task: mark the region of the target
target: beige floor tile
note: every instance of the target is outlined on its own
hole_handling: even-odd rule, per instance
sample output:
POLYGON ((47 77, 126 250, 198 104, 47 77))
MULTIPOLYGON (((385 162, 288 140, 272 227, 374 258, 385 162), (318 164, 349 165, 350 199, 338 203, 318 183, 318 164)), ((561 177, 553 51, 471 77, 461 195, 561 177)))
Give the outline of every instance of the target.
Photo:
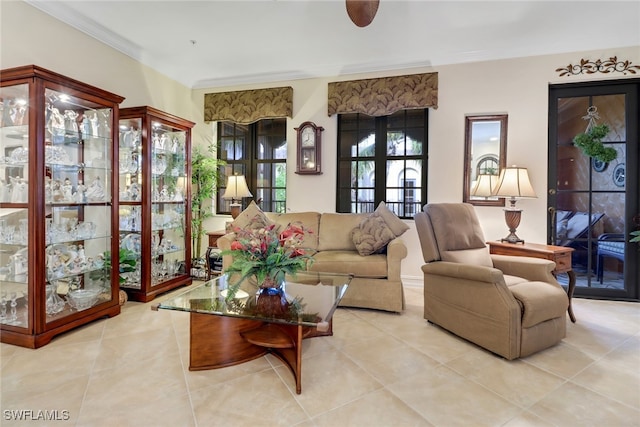
POLYGON ((84 372, 80 375, 72 373, 66 373, 59 371, 52 371, 29 374, 25 374, 20 382, 9 384, 3 383, 0 404, 3 411, 0 423, 3 427, 8 426, 47 426, 58 425, 63 426, 76 425, 81 409, 86 388, 90 377, 84 372), (39 419, 38 411, 46 411, 58 421, 52 421, 39 419), (17 411, 22 411, 22 415, 31 417, 18 422, 15 415, 8 418, 6 410, 13 414, 17 411), (29 415, 23 411, 30 411, 29 415))
MULTIPOLYGON (((35 350, 31 349, 19 349, 3 368, 2 375, 4 380, 13 381, 20 380, 20 385, 32 386, 42 386, 42 382, 38 381, 37 375, 44 374, 54 376, 80 376, 87 375, 92 369, 99 354, 100 348, 100 340, 73 344, 53 346, 45 346, 35 350), (21 381, 30 380, 26 384, 21 381)), ((2 387, 7 387, 10 382, 4 381, 2 387)))
POLYGON ((132 360, 112 369, 105 369, 93 373, 88 385, 82 412, 94 419, 101 419, 117 413, 135 412, 140 405, 148 405, 156 401, 174 396, 186 395, 188 391, 179 357, 176 353, 173 357, 164 356, 138 361, 132 360))
POLYGON ((291 426, 309 419, 288 389, 283 384, 273 370, 266 370, 242 377, 231 381, 191 392, 192 406, 198 426, 218 425, 223 426, 291 426))
POLYGON ((465 377, 474 381, 495 392, 507 400, 525 408, 536 402, 552 391, 564 384, 565 379, 518 360, 509 361, 496 357, 487 358, 486 363, 479 363, 477 369, 466 373, 465 377))
POLYGON ((638 427, 640 420, 640 411, 613 400, 575 384, 567 383, 532 406, 530 411, 546 421, 562 426, 589 427, 589 426, 600 427, 606 426, 611 427, 638 427))
POLYGON ((555 346, 534 354, 522 359, 525 363, 528 363, 567 379, 571 378, 591 364, 595 362, 594 356, 584 352, 580 347, 576 347, 562 342, 555 346))
POLYGON ((411 331, 412 339, 403 330, 395 334, 403 340, 410 343, 415 348, 432 358, 442 363, 449 361, 469 352, 487 352, 475 345, 435 325, 428 323, 422 323, 413 331, 411 331))
POLYGON ((328 337, 331 344, 336 348, 340 348, 345 345, 354 343, 355 341, 366 340, 375 337, 380 337, 384 335, 384 332, 370 323, 357 317, 354 317, 346 322, 342 318, 338 319, 334 319, 333 326, 333 336, 328 337))
POLYGON ((389 384, 411 376, 422 370, 431 368, 439 364, 437 361, 390 336, 386 335, 380 338, 374 338, 345 346, 340 350, 384 385, 389 384))
POLYGON ((163 330, 171 326, 172 322, 171 312, 163 311, 151 311, 150 306, 153 302, 148 304, 134 303, 126 303, 128 304, 136 304, 130 308, 125 309, 120 315, 110 319, 105 328, 104 335, 105 339, 130 335, 157 330, 163 330))
POLYGON ((382 427, 395 426, 399 427, 406 426, 434 426, 416 412, 387 390, 383 389, 373 392, 314 418, 312 425, 319 427, 352 426, 382 427))
MULTIPOLYGON (((296 399, 309 416, 313 417, 341 406, 346 402, 356 399, 372 391, 382 388, 382 384, 357 365, 345 355, 338 351, 329 352, 304 360, 302 367, 302 394, 296 395, 296 399)), ((281 365, 276 368, 277 373, 289 389, 291 393, 295 395, 295 382, 292 374, 286 366, 281 365)))
POLYGON ((112 337, 105 337, 102 341, 99 355, 96 361, 95 370, 112 369, 138 361, 173 355, 177 355, 179 352, 176 336, 170 324, 168 327, 161 329, 155 329, 147 331, 128 334, 112 337))
POLYGON ((120 408, 112 406, 110 411, 106 415, 101 411, 82 410, 76 426, 89 427, 134 427, 171 426, 190 427, 196 425, 188 393, 183 393, 163 397, 136 405, 134 409, 127 405, 120 408))
MULTIPOLYGON (((500 427, 553 427, 557 425, 544 420, 528 411, 524 411, 500 427)), ((571 427, 570 425, 565 427, 571 427)))
POLYGON ((578 374, 572 381, 584 387, 626 404, 640 411, 640 340, 634 337, 610 353, 578 374))
POLYGON ((406 380, 392 384, 387 388, 431 423, 437 426, 498 426, 513 418, 520 413, 522 409, 493 392, 470 380, 466 379, 449 368, 441 365, 433 369, 426 370, 406 380))
POLYGON ((637 332, 624 332, 617 328, 601 323, 593 322, 589 319, 573 324, 569 323, 567 327, 567 335, 563 342, 578 348, 583 352, 595 358, 601 357, 624 342, 631 336, 637 332))

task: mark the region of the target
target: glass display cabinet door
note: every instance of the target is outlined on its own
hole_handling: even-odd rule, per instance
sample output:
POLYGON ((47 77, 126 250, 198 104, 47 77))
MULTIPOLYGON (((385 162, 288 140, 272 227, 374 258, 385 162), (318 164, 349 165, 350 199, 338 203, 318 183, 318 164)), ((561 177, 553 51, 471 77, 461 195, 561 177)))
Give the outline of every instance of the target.
POLYGON ((186 160, 185 151, 187 133, 158 122, 152 122, 153 133, 151 147, 151 191, 152 207, 151 211, 152 227, 152 286, 157 286, 167 281, 175 278, 177 274, 185 274, 185 263, 186 257, 185 246, 190 243, 185 240, 185 199, 187 178, 185 165, 186 160))
POLYGON ((21 328, 29 328, 28 301, 30 299, 28 283, 28 263, 32 229, 29 225, 28 199, 29 191, 28 173, 29 167, 29 123, 28 110, 29 88, 27 84, 0 87, 0 323, 21 328))
POLYGON ((45 252, 44 260, 46 284, 45 300, 46 322, 52 322, 113 299, 110 268, 112 227, 111 220, 112 205, 111 186, 112 144, 111 127, 113 110, 80 98, 71 96, 59 91, 46 88, 45 94, 44 199, 46 216, 45 223, 45 252))
POLYGON ((190 187, 190 140, 193 123, 147 106, 120 109, 119 195, 120 249, 135 260, 135 265, 130 265, 129 271, 122 274, 121 286, 127 293, 131 300, 147 302, 159 294, 177 287, 190 284, 190 212, 188 203, 190 187))
POLYGON ((126 288, 140 289, 141 279, 142 235, 142 187, 144 183, 142 171, 142 143, 141 139, 142 125, 142 118, 134 118, 120 121, 119 132, 119 165, 118 169, 119 179, 119 245, 121 254, 129 260, 127 271, 121 272, 121 287, 126 288))

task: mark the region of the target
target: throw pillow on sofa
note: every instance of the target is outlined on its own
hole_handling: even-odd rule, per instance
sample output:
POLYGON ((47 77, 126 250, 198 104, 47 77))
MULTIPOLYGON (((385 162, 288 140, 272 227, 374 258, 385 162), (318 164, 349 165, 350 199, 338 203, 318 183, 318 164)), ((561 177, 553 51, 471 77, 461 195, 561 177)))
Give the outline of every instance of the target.
POLYGON ((251 201, 247 208, 241 212, 238 216, 232 223, 232 231, 234 228, 249 229, 263 228, 269 225, 273 224, 255 202, 251 201))
POLYGON ((374 213, 382 217, 387 225, 397 238, 409 229, 409 226, 405 223, 393 212, 387 208, 385 202, 380 202, 374 213))
POLYGON ((385 247, 388 243, 396 237, 383 218, 374 214, 367 218, 357 227, 352 230, 352 238, 357 250, 360 255, 365 256, 370 255, 379 251, 385 247))
POLYGON ((365 256, 375 253, 382 252, 390 241, 406 232, 410 228, 406 224, 391 211, 386 206, 385 202, 380 202, 375 211, 359 224, 359 226, 354 228, 351 233, 354 244, 360 255, 365 256))

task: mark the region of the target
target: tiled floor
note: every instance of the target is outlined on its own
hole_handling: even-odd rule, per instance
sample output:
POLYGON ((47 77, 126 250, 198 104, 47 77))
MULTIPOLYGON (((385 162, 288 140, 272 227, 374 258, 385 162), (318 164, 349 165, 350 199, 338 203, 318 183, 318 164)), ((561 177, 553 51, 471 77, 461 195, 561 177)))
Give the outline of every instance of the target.
POLYGON ((422 320, 422 288, 406 287, 408 309, 401 315, 365 310, 339 309, 334 318, 334 336, 305 340, 303 355, 302 395, 295 394, 292 374, 275 358, 267 356, 245 364, 217 370, 193 372, 188 371, 188 313, 149 310, 151 304, 127 303, 118 317, 101 320, 57 338, 37 351, 1 344, 1 425, 98 426, 305 426, 569 426, 640 426, 640 304, 576 299, 573 304, 578 323, 568 323, 567 339, 553 348, 521 360, 505 361, 422 320), (69 415, 69 420, 41 422, 11 420, 15 410, 57 410, 59 419, 69 415))

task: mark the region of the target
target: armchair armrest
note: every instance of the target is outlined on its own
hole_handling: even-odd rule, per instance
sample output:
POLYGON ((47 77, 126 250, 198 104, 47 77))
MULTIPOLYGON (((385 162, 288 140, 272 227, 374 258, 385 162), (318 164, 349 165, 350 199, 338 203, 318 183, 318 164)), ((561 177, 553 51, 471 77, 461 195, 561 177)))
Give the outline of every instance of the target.
POLYGON ((557 284, 556 280, 552 273, 556 266, 555 262, 544 259, 530 257, 490 254, 495 268, 501 270, 504 274, 521 277, 530 281, 539 281, 557 284))
POLYGON ((464 329, 469 326, 458 325, 461 320, 451 313, 458 312, 459 316, 482 319, 491 323, 497 322, 519 322, 520 316, 520 306, 506 284, 501 271, 492 267, 441 261, 424 264, 422 268, 425 276, 424 286, 425 310, 425 318, 448 328, 458 329, 456 325, 464 329))

